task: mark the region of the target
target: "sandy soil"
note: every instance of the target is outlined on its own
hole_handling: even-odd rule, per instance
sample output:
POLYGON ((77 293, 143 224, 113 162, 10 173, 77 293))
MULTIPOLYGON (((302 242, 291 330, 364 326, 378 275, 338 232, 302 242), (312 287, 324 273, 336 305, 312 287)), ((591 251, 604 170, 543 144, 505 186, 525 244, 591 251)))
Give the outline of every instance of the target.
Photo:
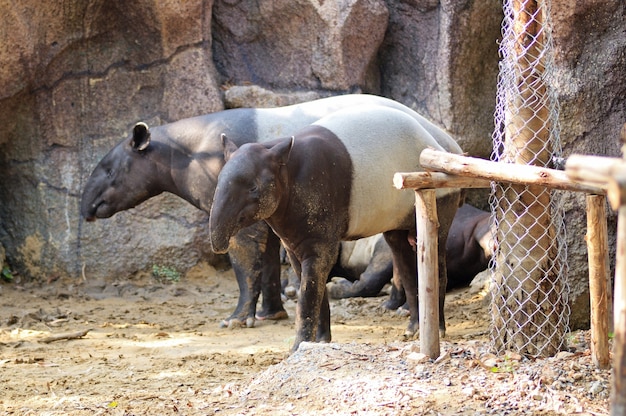
POLYGON ((45 285, 0 283, 0 410, 3 414, 36 415, 142 415, 146 414, 223 415, 316 415, 320 414, 427 415, 608 414, 610 371, 595 369, 590 361, 587 332, 571 334, 570 351, 551 359, 530 361, 513 354, 497 358, 488 352, 488 309, 481 288, 470 288, 447 294, 448 336, 442 344, 442 356, 435 362, 419 355, 419 342, 402 340, 407 318, 379 308, 385 297, 331 301, 333 342, 329 344, 304 344, 298 352, 287 356, 294 336, 295 303, 286 302, 289 320, 258 322, 254 329, 221 329, 218 322, 230 314, 236 304, 237 288, 232 271, 219 272, 207 266, 199 266, 177 283, 159 282, 149 275, 114 281, 49 282, 45 285), (78 338, 53 340, 56 335, 78 338))

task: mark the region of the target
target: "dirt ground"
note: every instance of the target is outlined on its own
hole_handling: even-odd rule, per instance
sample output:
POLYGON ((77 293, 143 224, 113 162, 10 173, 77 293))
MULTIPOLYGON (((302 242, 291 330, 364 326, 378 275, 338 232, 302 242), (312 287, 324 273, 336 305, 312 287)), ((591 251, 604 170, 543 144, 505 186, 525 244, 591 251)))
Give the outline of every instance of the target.
POLYGON ((448 335, 442 343, 442 356, 434 362, 419 354, 419 341, 402 341, 408 318, 379 308, 385 297, 331 301, 333 344, 303 344, 298 352, 287 356, 294 337, 295 303, 287 301, 289 320, 257 322, 255 329, 220 329, 219 322, 233 310, 237 299, 237 288, 232 271, 219 272, 208 266, 199 266, 177 283, 162 283, 149 276, 107 281, 54 281, 44 285, 0 283, 0 413, 14 415, 140 415, 163 414, 202 415, 551 415, 556 414, 607 415, 611 371, 595 369, 591 362, 586 331, 569 334, 569 350, 546 360, 528 360, 512 353, 500 358, 490 354, 488 346, 488 308, 481 287, 468 288, 447 294, 448 335))

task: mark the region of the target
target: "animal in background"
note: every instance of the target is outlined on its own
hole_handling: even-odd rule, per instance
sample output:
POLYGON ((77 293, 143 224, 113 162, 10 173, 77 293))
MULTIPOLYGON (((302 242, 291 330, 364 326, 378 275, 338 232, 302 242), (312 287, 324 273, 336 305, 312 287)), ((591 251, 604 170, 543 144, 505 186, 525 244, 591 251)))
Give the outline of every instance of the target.
MULTIPOLYGON (((261 143, 249 143, 239 147, 225 136, 223 140, 226 163, 220 173, 209 220, 210 239, 214 252, 227 252, 231 237, 247 226, 265 220, 281 239, 292 265, 301 279, 296 315, 296 336, 292 352, 304 341, 331 341, 330 313, 326 288, 327 276, 337 258, 340 242, 383 233, 393 255, 394 274, 402 281, 411 315, 407 332, 414 335, 418 325, 416 259, 408 240, 409 231, 415 228, 414 192, 395 190, 390 184, 395 171, 420 171, 419 156, 425 147, 446 150, 442 143, 449 145, 456 154, 462 151, 447 135, 447 140, 439 140, 414 118, 404 112, 392 108, 365 105, 351 107, 332 113, 298 132, 292 137, 261 143)), ((460 204, 460 191, 456 189, 437 189, 437 205, 439 222, 439 287, 446 287, 445 241, 455 213, 460 204)), ((445 334, 445 321, 443 310, 445 291, 441 291, 439 302, 440 314, 440 331, 445 334)))
MULTIPOLYGON (((344 108, 364 104, 395 108, 408 114, 419 122, 428 131, 449 147, 456 145, 446 134, 413 110, 393 100, 377 96, 362 94, 350 94, 321 99, 289 106, 264 109, 247 108, 227 110, 185 119, 151 128, 141 122, 135 125, 129 138, 124 139, 108 152, 97 165, 86 182, 81 199, 81 214, 88 221, 110 217, 118 212, 130 209, 153 197, 165 192, 179 196, 196 207, 209 213, 219 173, 224 163, 220 134, 225 133, 238 145, 249 142, 260 142, 293 133, 327 115, 344 108)), ((288 317, 281 302, 279 240, 265 223, 260 222, 238 232, 228 253, 239 287, 239 298, 235 310, 222 324, 229 326, 254 326, 255 315, 268 319, 278 319, 288 317), (261 311, 256 312, 257 301, 263 291, 261 311)))
MULTIPOLYGON (((378 296, 385 285, 391 282, 393 285, 390 298, 383 303, 384 308, 393 310, 403 305, 406 299, 400 282, 392 282, 393 268, 391 251, 382 234, 376 235, 354 241, 342 241, 338 258, 328 277, 327 289, 330 298, 338 299, 354 297, 371 297, 378 296)), ((464 203, 458 210, 451 225, 446 244, 447 272, 447 291, 454 288, 467 286, 476 275, 487 268, 493 252, 492 231, 490 225, 490 213, 464 203)), ((298 277, 290 267, 287 273, 288 278, 283 280, 283 293, 289 298, 296 299, 300 281, 298 277)))

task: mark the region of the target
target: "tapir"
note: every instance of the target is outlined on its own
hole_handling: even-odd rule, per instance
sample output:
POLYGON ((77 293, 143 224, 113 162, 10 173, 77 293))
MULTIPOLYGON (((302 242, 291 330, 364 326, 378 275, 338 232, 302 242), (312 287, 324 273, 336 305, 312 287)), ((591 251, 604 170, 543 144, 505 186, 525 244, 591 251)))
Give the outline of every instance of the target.
MULTIPOLYGON (((327 287, 330 298, 365 297, 378 296, 384 285, 390 282, 393 272, 391 251, 382 234, 355 240, 341 242, 337 259, 328 275, 329 281, 327 287)), ((291 267, 287 269, 287 280, 282 282, 284 295, 288 298, 296 299, 300 284, 300 280, 291 267)))
MULTIPOLYGON (((88 179, 82 194, 81 214, 87 221, 110 217, 118 212, 132 208, 151 198, 164 192, 175 194, 200 209, 209 213, 218 175, 224 163, 220 134, 225 133, 237 144, 261 141, 295 133, 299 129, 339 109, 362 104, 377 105, 396 108, 411 115, 429 132, 448 147, 456 146, 452 139, 416 112, 393 100, 372 95, 350 94, 321 99, 284 107, 265 109, 232 109, 190 118, 151 128, 142 122, 135 124, 130 138, 123 139, 99 162, 88 179)), ((280 279, 279 240, 264 223, 257 223, 239 233, 230 249, 229 255, 239 286, 239 300, 235 310, 222 324, 253 326, 259 293, 263 289, 263 305, 258 315, 267 318, 283 318, 287 316, 280 297, 280 279)))
MULTIPOLYGON (((445 150, 441 142, 414 118, 401 111, 387 107, 362 105, 337 111, 300 130, 293 136, 263 143, 248 143, 239 147, 223 135, 225 164, 219 176, 209 219, 209 234, 213 250, 218 253, 227 251, 232 238, 239 230, 263 219, 281 239, 292 266, 302 279, 296 311, 296 334, 292 352, 304 341, 331 341, 329 299, 325 289, 327 276, 337 257, 340 241, 359 239, 382 232, 392 251, 394 273, 399 276, 406 293, 411 315, 407 332, 415 334, 418 323, 416 268, 416 257, 408 240, 409 231, 415 228, 414 192, 396 190, 390 185, 395 171, 420 171, 419 156, 425 147, 445 150)), ((439 222, 439 287, 446 287, 445 241, 455 213, 460 203, 460 189, 439 189, 437 193, 437 206, 439 222)), ((445 320, 443 314, 444 290, 440 299, 440 331, 445 333, 445 320)), ((454 144, 454 153, 461 153, 460 147, 454 144)))
MULTIPOLYGON (((385 285, 391 282, 393 273, 391 251, 381 233, 376 235, 354 241, 341 241, 339 256, 330 273, 327 288, 330 298, 339 299, 353 297, 369 297, 378 296, 385 285)), ((446 245, 447 273, 447 290, 468 286, 476 275, 487 268, 494 250, 492 236, 490 213, 479 209, 469 204, 463 204, 457 211, 448 234, 446 245)), ((391 298, 384 302, 383 306, 388 309, 395 309, 406 302, 402 287, 395 284, 392 288, 391 298)), ((284 289, 285 296, 295 299, 299 280, 293 280, 284 289)))

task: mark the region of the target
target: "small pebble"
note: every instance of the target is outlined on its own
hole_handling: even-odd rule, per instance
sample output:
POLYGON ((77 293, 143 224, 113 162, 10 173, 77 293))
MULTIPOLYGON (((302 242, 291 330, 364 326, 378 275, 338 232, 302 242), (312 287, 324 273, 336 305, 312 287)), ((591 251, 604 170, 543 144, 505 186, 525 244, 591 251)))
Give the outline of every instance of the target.
POLYGON ((605 389, 604 388, 604 387, 600 381, 596 381, 592 383, 590 388, 589 391, 592 395, 596 395, 605 389))
POLYGON ((429 357, 425 354, 417 352, 412 352, 407 356, 406 360, 411 363, 416 364, 423 363, 427 361, 428 361, 429 357))
POLYGON ((484 360, 483 363, 485 366, 490 368, 498 366, 497 365, 497 359, 495 358, 488 358, 484 360))
POLYGON ((568 358, 573 356, 574 354, 574 353, 567 351, 561 351, 554 357, 558 360, 560 360, 568 358))

